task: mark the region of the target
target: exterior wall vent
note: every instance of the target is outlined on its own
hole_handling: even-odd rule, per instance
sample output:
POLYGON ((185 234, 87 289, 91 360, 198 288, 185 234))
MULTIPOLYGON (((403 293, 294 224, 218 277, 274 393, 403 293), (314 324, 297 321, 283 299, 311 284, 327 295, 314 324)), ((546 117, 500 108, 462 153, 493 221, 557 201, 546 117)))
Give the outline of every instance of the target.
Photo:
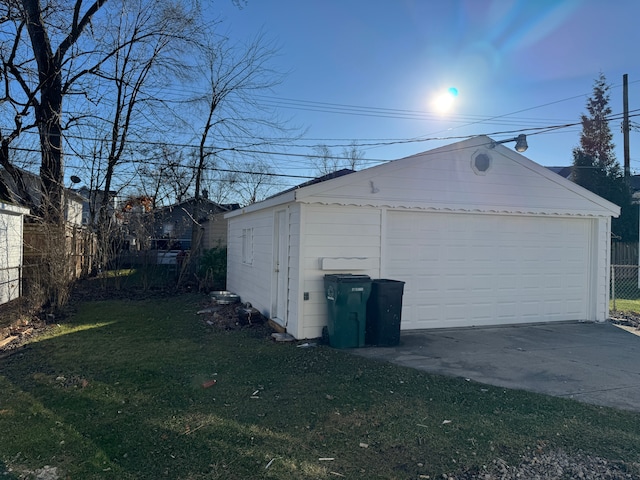
POLYGON ((492 159, 489 154, 485 151, 475 153, 472 157, 471 165, 474 172, 478 175, 485 175, 490 168, 492 163, 492 159))

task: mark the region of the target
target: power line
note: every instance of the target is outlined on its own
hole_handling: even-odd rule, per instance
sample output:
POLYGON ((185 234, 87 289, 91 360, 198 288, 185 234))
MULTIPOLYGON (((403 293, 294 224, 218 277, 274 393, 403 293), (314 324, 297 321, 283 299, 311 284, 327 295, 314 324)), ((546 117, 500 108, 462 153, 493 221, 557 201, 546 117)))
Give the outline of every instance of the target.
MULTIPOLYGON (((458 140, 480 135, 492 136, 509 135, 520 133, 525 133, 529 135, 537 135, 582 124, 582 121, 568 123, 490 132, 481 134, 433 137, 418 137, 406 139, 392 139, 381 141, 354 142, 356 147, 380 146, 389 146, 403 144, 421 143, 431 141, 437 141, 458 140)), ((308 153, 277 152, 266 150, 257 150, 247 147, 227 147, 216 145, 206 147, 217 152, 215 154, 227 152, 247 153, 312 158, 324 158, 339 159, 344 157, 329 157, 308 153)), ((127 142, 133 144, 155 146, 164 146, 184 148, 198 148, 199 145, 188 143, 167 142, 142 140, 128 140, 127 142)), ((329 145, 324 144, 304 145, 264 141, 258 143, 276 146, 284 146, 298 148, 313 148, 321 146, 332 148, 353 146, 354 143, 329 145)), ((105 141, 104 139, 75 135, 63 135, 68 139, 72 139, 97 142, 105 141)), ((611 115, 604 120, 608 122, 622 120, 622 113, 611 115)), ((629 118, 638 117, 640 113, 630 114, 634 112, 640 112, 640 108, 629 111, 629 118)), ((388 161, 383 159, 366 159, 370 161, 388 161)), ((25 131, 24 133, 38 134, 34 131, 25 131)))
MULTIPOLYGON (((343 156, 330 156, 307 153, 279 152, 246 147, 233 147, 209 146, 210 149, 216 150, 215 155, 226 153, 232 153, 277 156, 309 159, 320 158, 343 160, 343 156)), ((549 125, 542 127, 533 127, 521 129, 500 131, 482 134, 491 137, 524 133, 528 135, 537 135, 554 133, 559 130, 579 125, 583 122, 573 122, 556 125, 549 125)), ((471 135, 404 139, 380 142, 356 143, 356 146, 388 146, 402 144, 420 143, 430 141, 441 141, 465 139, 480 135, 471 135)), ((255 172, 244 170, 209 167, 206 170, 228 173, 259 175, 274 177, 306 179, 314 178, 311 176, 290 174, 255 172)), ((136 140, 129 140, 128 143, 152 146, 169 146, 179 148, 197 148, 197 145, 188 143, 173 143, 136 140)), ((122 163, 144 162, 161 166, 167 162, 153 161, 156 157, 148 158, 125 159, 122 163)), ((68 139, 73 139, 100 142, 105 139, 76 136, 72 135, 64 135, 68 139)), ((12 150, 39 154, 41 150, 10 146, 12 150)), ((384 163, 390 161, 386 159, 364 159, 359 160, 369 163, 384 163)), ((614 121, 622 119, 622 114, 614 114, 608 117, 605 121, 614 121)), ((640 116, 640 112, 628 116, 631 117, 640 116)), ((187 168, 196 168, 195 166, 181 165, 187 168)), ((351 146, 349 145, 334 145, 331 147, 342 146, 351 146)), ((289 169, 306 167, 296 167, 288 166, 289 169)), ((640 109, 635 109, 630 112, 639 112, 640 109)), ((31 130, 23 133, 36 133, 31 130)), ((292 146, 298 148, 304 148, 298 145, 292 146)), ((76 154, 79 159, 81 155, 76 154)), ((275 144, 280 146, 284 144, 275 144)))

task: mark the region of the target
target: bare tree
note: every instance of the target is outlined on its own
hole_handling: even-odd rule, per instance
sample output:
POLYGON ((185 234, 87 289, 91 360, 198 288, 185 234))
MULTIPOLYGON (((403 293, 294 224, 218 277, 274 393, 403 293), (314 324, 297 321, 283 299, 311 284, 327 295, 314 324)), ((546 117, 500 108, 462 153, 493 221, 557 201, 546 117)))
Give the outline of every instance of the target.
POLYGON ((343 155, 345 167, 352 170, 357 170, 360 165, 361 161, 364 157, 364 152, 360 148, 356 141, 354 139, 348 147, 343 147, 343 155))
POLYGON ((40 172, 42 191, 40 201, 41 213, 51 223, 61 223, 63 219, 63 189, 64 169, 62 137, 64 126, 63 100, 72 90, 77 80, 99 66, 100 60, 87 68, 86 62, 78 60, 78 43, 92 19, 107 0, 96 0, 85 8, 81 0, 76 0, 72 6, 51 1, 42 4, 37 0, 3 0, 0 5, 3 9, 3 26, 8 34, 0 47, 2 57, 5 88, 3 103, 8 101, 15 113, 15 129, 2 138, 2 161, 6 169, 10 162, 7 147, 26 129, 37 128, 40 140, 41 159, 40 172))
POLYGON ((324 145, 319 145, 313 148, 313 154, 309 157, 315 168, 317 175, 322 176, 337 171, 339 168, 339 158, 335 156, 329 147, 323 144, 324 145))
MULTIPOLYGON (((111 229, 109 204, 112 190, 120 189, 139 173, 156 174, 154 192, 159 195, 161 182, 175 187, 171 194, 177 201, 192 194, 199 201, 206 183, 220 185, 221 179, 232 181, 235 189, 244 170, 267 177, 272 166, 249 156, 244 160, 250 166, 234 164, 236 150, 260 147, 262 151, 274 144, 274 131, 280 140, 289 134, 282 121, 268 108, 261 104, 257 96, 279 83, 282 77, 269 66, 277 50, 260 35, 246 45, 233 45, 202 21, 196 0, 0 0, 0 78, 2 85, 0 119, 0 163, 15 185, 11 187, 32 206, 39 206, 44 223, 63 226, 65 153, 83 161, 86 169, 85 182, 93 192, 103 192, 93 198, 100 206, 92 212, 104 230, 101 235, 105 240, 111 229), (37 134, 41 184, 39 198, 32 197, 23 173, 11 158, 11 152, 37 134), (160 165, 144 155, 153 146, 186 142, 172 131, 169 121, 174 114, 195 129, 196 146, 178 151, 164 150, 160 165), (184 92, 201 92, 187 104, 184 92)), ((247 201, 256 201, 267 184, 253 175, 248 181, 253 192, 243 192, 247 201)), ((225 196, 225 188, 208 188, 218 198, 225 196)), ((245 0, 236 0, 236 6, 242 6, 245 0)), ((193 219, 201 216, 195 210, 193 219)))
POLYGON ((196 157, 188 152, 181 148, 168 145, 159 145, 146 152, 151 157, 140 166, 138 174, 140 178, 140 190, 146 195, 154 199, 154 207, 184 201, 190 196, 193 186, 196 168, 196 157))
POLYGON ((233 177, 232 187, 239 199, 241 204, 246 205, 252 204, 265 199, 273 191, 274 187, 272 181, 273 177, 272 172, 268 165, 263 162, 257 161, 250 161, 239 167, 243 170, 238 170, 233 177))
POLYGON ((330 147, 324 144, 318 145, 313 148, 313 154, 309 158, 314 166, 318 176, 323 176, 345 168, 353 170, 356 170, 364 157, 364 153, 354 140, 348 147, 344 147, 341 155, 334 154, 330 147))
POLYGON ((269 65, 276 53, 275 48, 260 35, 247 45, 230 45, 228 39, 220 38, 215 42, 209 42, 202 46, 203 76, 206 81, 206 89, 196 101, 207 108, 200 135, 198 168, 196 174, 195 197, 200 196, 202 173, 206 165, 207 158, 224 150, 227 143, 238 145, 243 137, 254 146, 274 143, 271 139, 260 135, 261 130, 284 130, 283 126, 274 115, 272 111, 266 109, 257 102, 256 95, 267 91, 277 85, 281 80, 281 75, 277 74, 269 65))
MULTIPOLYGON (((150 103, 161 104, 163 99, 158 93, 161 79, 173 79, 185 69, 176 67, 176 60, 186 56, 177 54, 176 45, 189 39, 196 26, 198 0, 109 0, 110 8, 104 7, 106 0, 83 1, 35 0, 0 0, 0 43, 1 77, 4 88, 0 103, 10 107, 12 128, 0 133, 0 163, 13 180, 14 187, 33 209, 37 207, 44 222, 50 224, 48 236, 52 245, 62 245, 64 234, 64 150, 70 149, 75 154, 90 159, 91 187, 102 188, 100 216, 106 224, 106 204, 111 200, 109 193, 119 164, 129 145, 128 140, 133 131, 143 138, 143 128, 152 126, 153 115, 139 115, 150 103), (27 132, 37 131, 39 137, 41 190, 37 199, 30 197, 23 172, 16 168, 10 157, 10 147, 27 132), (88 138, 95 141, 88 149, 83 144, 88 138)), ((4 125, 8 125, 6 108, 0 113, 4 125)))
POLYGON ((230 203, 235 201, 234 194, 233 185, 237 180, 237 174, 233 171, 226 171, 229 169, 218 169, 219 160, 217 158, 209 157, 209 161, 215 160, 215 163, 210 163, 210 167, 203 171, 202 184, 202 196, 207 198, 215 203, 222 204, 230 203))
MULTIPOLYGON (((162 106, 162 99, 158 94, 158 90, 177 77, 187 68, 181 60, 184 46, 188 43, 196 30, 195 7, 183 1, 178 3, 168 0, 158 0, 151 2, 144 0, 126 0, 119 4, 119 14, 114 16, 115 20, 108 30, 110 34, 107 43, 113 54, 94 74, 107 82, 103 86, 110 90, 111 115, 104 119, 110 126, 104 183, 105 192, 110 190, 117 165, 121 162, 131 134, 138 140, 158 126, 149 123, 148 119, 152 117, 154 107, 162 106)), ((109 198, 105 194, 101 207, 100 224, 108 223, 108 208, 109 198)))
MULTIPOLYGON (((230 163, 225 157, 227 152, 239 146, 267 146, 273 144, 271 136, 275 130, 281 135, 287 130, 284 123, 271 111, 262 106, 257 99, 257 95, 268 91, 279 83, 282 77, 269 66, 277 51, 263 35, 259 35, 247 45, 232 45, 227 38, 213 36, 215 40, 203 44, 200 50, 202 67, 202 76, 205 80, 205 88, 202 93, 194 102, 204 113, 199 136, 198 160, 196 170, 194 190, 194 204, 193 219, 200 219, 200 201, 204 176, 207 168, 215 167, 210 158, 219 164, 221 160, 230 163)), ((200 229, 193 228, 192 256, 198 256, 200 245, 200 229)), ((241 189, 245 200, 253 202, 261 189, 257 188, 251 195, 245 189, 241 189)), ((236 188, 242 177, 241 173, 226 176, 236 188)), ((251 164, 258 168, 257 175, 267 171, 268 167, 262 161, 251 164)), ((249 185, 255 186, 255 175, 249 185)))

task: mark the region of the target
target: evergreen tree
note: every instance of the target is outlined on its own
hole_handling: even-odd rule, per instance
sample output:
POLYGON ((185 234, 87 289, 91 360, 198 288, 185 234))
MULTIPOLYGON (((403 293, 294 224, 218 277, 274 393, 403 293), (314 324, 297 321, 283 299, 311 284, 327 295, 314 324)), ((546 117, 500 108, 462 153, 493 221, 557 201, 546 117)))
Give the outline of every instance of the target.
POLYGON ((580 146, 573 151, 573 161, 572 178, 574 182, 621 207, 621 213, 619 217, 612 220, 612 232, 617 240, 626 241, 638 241, 638 206, 632 204, 632 198, 631 191, 619 163, 616 159, 614 151, 613 136, 608 123, 612 111, 609 105, 609 86, 606 82, 605 76, 601 73, 594 83, 593 94, 588 100, 586 105, 589 115, 581 115, 582 129, 580 140, 580 146))
POLYGON ((609 126, 609 118, 612 112, 609 105, 610 97, 609 93, 610 87, 606 82, 604 74, 600 73, 594 84, 592 96, 588 99, 586 107, 589 115, 581 115, 582 131, 580 138, 580 149, 582 153, 593 158, 597 166, 609 173, 609 169, 616 170, 619 166, 615 157, 613 140, 613 136, 609 126))

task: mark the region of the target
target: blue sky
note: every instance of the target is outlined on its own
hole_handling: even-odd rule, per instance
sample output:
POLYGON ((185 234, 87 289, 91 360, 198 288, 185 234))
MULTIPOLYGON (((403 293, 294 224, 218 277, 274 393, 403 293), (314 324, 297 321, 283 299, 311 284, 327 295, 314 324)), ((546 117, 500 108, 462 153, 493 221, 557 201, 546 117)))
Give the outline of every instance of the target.
MULTIPOLYGON (((361 148, 369 160, 392 160, 458 141, 454 138, 490 133, 497 140, 510 138, 523 131, 528 134, 529 149, 524 155, 545 166, 570 165, 573 148, 579 144, 579 125, 533 136, 531 129, 578 122, 597 76, 602 71, 611 85, 611 104, 614 114, 622 113, 622 76, 629 74, 629 109, 640 109, 640 63, 635 52, 640 42, 640 2, 629 0, 246 0, 239 9, 229 0, 218 0, 211 8, 222 21, 221 27, 233 40, 246 41, 261 32, 280 46, 274 66, 288 73, 283 83, 260 99, 308 130, 304 138, 290 152, 310 152, 308 146, 321 143, 335 146, 336 153, 353 140, 365 144, 380 144, 361 148), (459 92, 452 110, 445 114, 435 111, 432 101, 436 94, 454 86, 459 92), (411 143, 406 140, 436 137, 445 139, 411 143)), ((303 157, 272 159, 282 170, 301 174, 308 163, 303 157)), ((640 173, 640 132, 631 132, 631 169, 640 173)), ((611 122, 619 162, 623 161, 620 122, 611 122)))

